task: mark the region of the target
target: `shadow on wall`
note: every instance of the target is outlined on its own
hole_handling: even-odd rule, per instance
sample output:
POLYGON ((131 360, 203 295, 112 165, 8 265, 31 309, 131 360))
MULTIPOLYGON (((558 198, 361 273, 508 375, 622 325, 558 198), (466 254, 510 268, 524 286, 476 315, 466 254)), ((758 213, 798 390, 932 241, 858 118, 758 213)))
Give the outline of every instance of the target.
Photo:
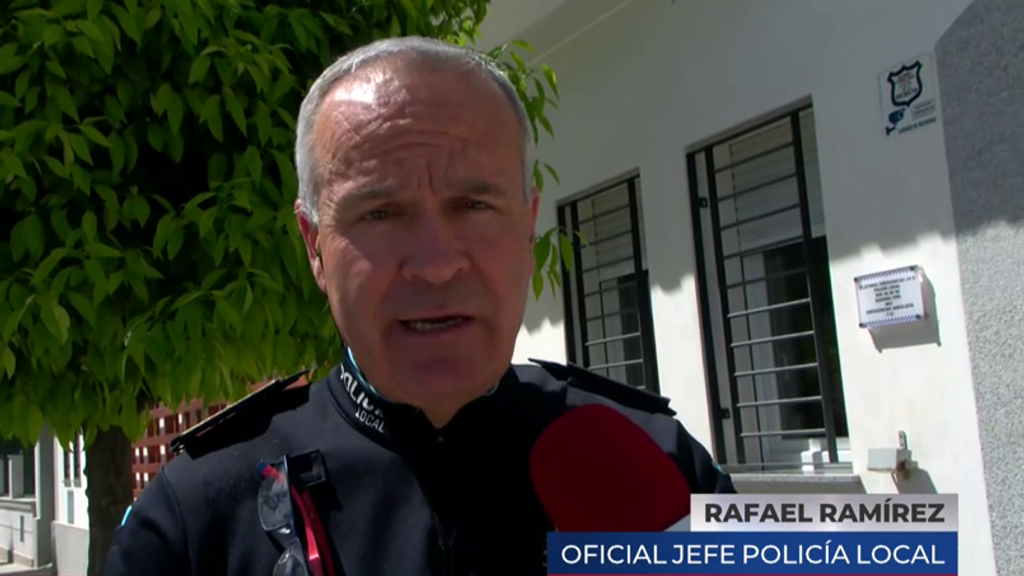
POLYGON ((743 494, 867 494, 866 489, 858 476, 852 475, 825 475, 817 476, 783 475, 752 473, 732 474, 732 479, 738 493, 743 494))
POLYGON ((925 272, 923 287, 923 303, 926 313, 925 319, 914 323, 889 326, 872 329, 870 333, 876 349, 881 353, 886 349, 891 349, 933 344, 939 347, 942 346, 940 334, 939 320, 936 313, 936 297, 933 285, 925 272))
MULTIPOLYGON (((971 210, 957 210, 953 218, 942 215, 949 200, 938 195, 945 187, 937 185, 950 174, 932 174, 934 185, 922 185, 920 171, 900 169, 901 151, 911 142, 929 150, 926 155, 941 157, 940 126, 934 125, 901 135, 873 140, 881 152, 866 159, 868 165, 854 166, 851 159, 835 157, 838 134, 818 132, 813 141, 821 152, 821 187, 826 198, 829 258, 834 261, 860 254, 866 249, 884 254, 939 237, 947 239, 970 234, 992 226, 1024 227, 1024 194, 1009 202, 953 198, 953 205, 971 201, 971 210), (880 209, 886 209, 881 197, 914 209, 893 208, 907 217, 872 218, 857 217, 855 222, 841 222, 844 214, 865 214, 863 188, 874 188, 880 209), (880 171, 888 176, 880 181, 871 175, 880 171)), ((628 97, 617 93, 632 86, 669 84, 662 93, 669 100, 681 89, 666 74, 682 77, 683 71, 697 76, 685 85, 689 102, 713 102, 720 98, 718 83, 699 81, 703 68, 699 62, 685 61, 686 69, 634 66, 636 59, 690 50, 681 31, 704 26, 722 30, 722 42, 730 42, 729 36, 742 33, 742 23, 730 22, 728 13, 699 2, 633 2, 545 59, 559 73, 560 107, 550 117, 557 130, 555 140, 544 143, 553 158, 577 158, 570 150, 584 149, 596 123, 619 123, 622 119, 606 114, 606 103, 628 97), (646 31, 642 48, 615 27, 631 29, 643 23, 646 31), (609 78, 628 78, 631 82, 611 82, 609 78)), ((642 196, 647 252, 662 251, 652 259, 650 287, 674 293, 696 272, 685 150, 694 140, 680 134, 673 161, 644 164, 642 196)), ((549 287, 538 301, 531 296, 524 323, 526 330, 533 333, 545 323, 561 323, 564 317, 561 294, 552 297, 549 287)), ((565 181, 596 183, 614 176, 622 167, 596 158, 584 165, 555 164, 565 181)), ((889 331, 875 342, 879 350, 925 343, 938 344, 938 323, 932 315, 930 328, 889 331)), ((1006 157, 1014 142, 978 138, 977 158, 1006 157)), ((551 181, 542 198, 543 211, 554 211, 554 199, 578 193, 582 188, 562 189, 551 181)), ((638 112, 640 124, 655 128, 665 103, 658 101, 638 112)), ((547 17, 554 20, 584 7, 593 0, 568 0, 547 17)), ((776 22, 772 7, 749 4, 751 21, 776 22)), ((766 101, 758 112, 766 117, 795 103, 766 101)), ((940 82, 940 122, 946 125, 963 123, 963 118, 947 116, 940 82)), ((983 185, 983 173, 953 176, 983 185)), ((977 94, 976 106, 1001 96, 997 94, 977 94)), ((830 29, 832 15, 821 13, 823 29, 830 29)), ((971 63, 939 62, 945 69, 971 63)), ((854 127, 859 143, 871 139, 854 127)), ((634 142, 635 148, 648 149, 649 142, 634 142)), ((836 310, 856 302, 835 302, 836 310)), ((699 53, 713 54, 717 51, 706 46, 699 53)), ((653 138, 660 129, 638 138, 653 138)), ((525 31, 525 37, 532 42, 540 42, 525 31)), ((833 278, 836 285, 851 279, 833 278)), ((715 133, 693 135, 704 139, 715 133)), ((609 142, 608 154, 617 147, 609 142)), ((728 68, 727 61, 715 69, 728 68)))
POLYGON ((531 288, 529 299, 523 322, 523 326, 531 336, 546 323, 555 324, 563 322, 564 316, 563 294, 561 287, 554 293, 549 285, 539 298, 535 298, 531 288))
POLYGON ((928 471, 920 468, 915 468, 902 475, 894 475, 893 479, 898 492, 902 494, 937 494, 938 492, 928 471))

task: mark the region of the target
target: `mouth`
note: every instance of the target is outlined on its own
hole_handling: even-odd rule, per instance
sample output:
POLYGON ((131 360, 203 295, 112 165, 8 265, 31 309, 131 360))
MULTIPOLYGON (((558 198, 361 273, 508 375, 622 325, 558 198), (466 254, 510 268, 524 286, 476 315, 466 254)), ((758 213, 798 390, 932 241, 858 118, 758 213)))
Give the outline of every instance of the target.
POLYGON ((399 322, 408 330, 415 333, 434 333, 453 329, 466 324, 472 319, 468 316, 458 315, 452 315, 450 316, 442 316, 431 318, 425 318, 413 320, 403 320, 399 322))

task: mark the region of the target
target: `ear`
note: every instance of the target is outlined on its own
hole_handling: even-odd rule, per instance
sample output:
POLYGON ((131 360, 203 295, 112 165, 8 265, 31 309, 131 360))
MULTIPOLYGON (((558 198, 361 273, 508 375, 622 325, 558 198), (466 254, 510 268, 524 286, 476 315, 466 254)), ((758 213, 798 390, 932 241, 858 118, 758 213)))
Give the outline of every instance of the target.
POLYGON ((301 234, 306 247, 307 256, 315 279, 322 292, 326 293, 326 282, 319 242, 319 231, 317 226, 311 222, 303 210, 301 200, 297 199, 294 205, 295 213, 300 229, 301 234))
POLYGON ((530 193, 531 221, 531 228, 535 236, 536 230, 536 223, 539 211, 540 199, 540 194, 537 188, 533 187, 530 193))

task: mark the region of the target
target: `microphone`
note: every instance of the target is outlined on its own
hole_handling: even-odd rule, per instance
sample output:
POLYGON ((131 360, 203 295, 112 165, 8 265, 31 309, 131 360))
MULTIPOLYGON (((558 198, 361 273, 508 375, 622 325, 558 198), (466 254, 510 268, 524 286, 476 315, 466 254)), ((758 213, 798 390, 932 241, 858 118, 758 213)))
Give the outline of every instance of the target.
POLYGON ((616 410, 603 405, 593 404, 574 408, 553 422, 541 433, 530 454, 530 470, 534 488, 542 505, 557 530, 569 532, 642 532, 689 531, 691 489, 685 477, 667 453, 642 429, 616 410))

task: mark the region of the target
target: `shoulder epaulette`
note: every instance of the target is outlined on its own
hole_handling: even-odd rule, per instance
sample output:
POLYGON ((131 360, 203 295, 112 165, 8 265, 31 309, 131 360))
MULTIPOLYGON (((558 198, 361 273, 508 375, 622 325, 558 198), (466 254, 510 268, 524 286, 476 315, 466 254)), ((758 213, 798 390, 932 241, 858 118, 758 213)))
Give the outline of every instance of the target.
POLYGON ((310 371, 303 371, 285 378, 275 380, 250 394, 233 403, 211 416, 198 423, 172 440, 170 446, 173 453, 178 454, 187 448, 192 443, 204 437, 216 429, 222 427, 227 423, 252 414, 266 407, 267 402, 308 374, 310 371))
POLYGON ((572 364, 563 364, 530 358, 530 361, 540 366, 557 379, 564 381, 570 386, 607 398, 625 406, 654 414, 663 414, 674 417, 677 413, 669 407, 670 399, 614 380, 572 364))

